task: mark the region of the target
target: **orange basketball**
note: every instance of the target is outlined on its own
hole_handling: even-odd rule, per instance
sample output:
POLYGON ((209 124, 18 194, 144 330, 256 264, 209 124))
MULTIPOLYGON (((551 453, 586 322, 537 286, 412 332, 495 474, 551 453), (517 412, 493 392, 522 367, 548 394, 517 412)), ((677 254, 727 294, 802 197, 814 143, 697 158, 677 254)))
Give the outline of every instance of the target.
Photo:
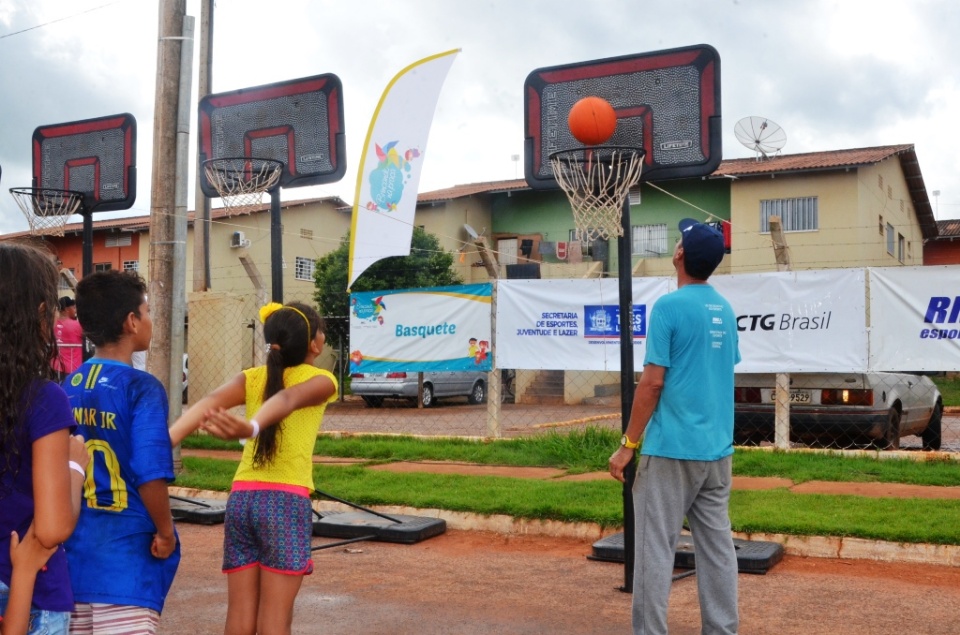
POLYGON ((571 109, 568 116, 568 125, 571 132, 576 139, 585 145, 592 146, 604 143, 613 135, 617 122, 617 116, 611 104, 605 99, 594 96, 588 96, 577 101, 571 109))

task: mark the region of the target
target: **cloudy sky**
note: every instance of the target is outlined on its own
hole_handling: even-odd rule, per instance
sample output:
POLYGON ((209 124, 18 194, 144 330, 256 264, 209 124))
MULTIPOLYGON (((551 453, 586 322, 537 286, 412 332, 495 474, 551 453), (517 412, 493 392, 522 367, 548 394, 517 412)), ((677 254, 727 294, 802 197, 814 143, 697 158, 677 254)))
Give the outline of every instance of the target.
MULTIPOLYGON (((753 156, 732 134, 737 120, 754 114, 769 118, 786 130, 785 154, 902 143, 915 144, 924 178, 939 219, 960 218, 960 69, 951 58, 960 28, 960 4, 955 0, 601 0, 494 0, 467 2, 452 0, 269 0, 219 0, 215 16, 213 91, 218 92, 322 73, 336 73, 344 84, 348 169, 343 181, 318 188, 286 190, 283 199, 335 194, 352 203, 361 148, 373 111, 387 82, 402 68, 423 57, 455 48, 461 49, 443 88, 424 161, 421 192, 457 184, 523 177, 523 166, 511 158, 523 153, 523 82, 535 68, 704 43, 714 46, 720 54, 725 159, 753 156)), ((31 184, 30 141, 35 127, 129 111, 138 121, 138 198, 131 213, 149 214, 158 12, 157 0, 0 0, 0 233, 28 228, 7 189, 31 184)), ((200 0, 187 0, 187 13, 200 18, 200 0)))

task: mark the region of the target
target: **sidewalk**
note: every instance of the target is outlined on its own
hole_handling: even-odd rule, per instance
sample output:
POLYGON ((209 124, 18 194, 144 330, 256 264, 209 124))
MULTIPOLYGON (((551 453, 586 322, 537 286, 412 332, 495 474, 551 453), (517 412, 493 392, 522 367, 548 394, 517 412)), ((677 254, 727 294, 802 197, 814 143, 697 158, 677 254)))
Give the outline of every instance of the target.
MULTIPOLYGON (((895 543, 855 538, 794 536, 779 534, 749 534, 735 533, 735 538, 776 542, 784 545, 787 554, 813 557, 864 559, 880 561, 940 565, 960 567, 960 545, 938 545, 895 543)), ((435 509, 426 510, 394 506, 375 507, 383 513, 405 514, 443 518, 451 529, 490 531, 506 534, 542 535, 583 539, 595 541, 612 532, 592 523, 568 523, 519 519, 506 516, 489 516, 435 509)), ((886 498, 960 499, 960 487, 920 486, 890 483, 836 482, 811 481, 797 485, 790 479, 770 477, 733 477, 733 488, 737 490, 760 490, 784 488, 799 494, 820 494, 886 498)), ((438 461, 404 461, 371 466, 367 469, 396 472, 419 472, 573 481, 611 479, 607 472, 596 472, 567 476, 564 470, 553 468, 494 466, 438 461)), ((224 450, 197 450, 183 449, 182 456, 204 457, 239 460, 239 452, 224 450)), ((170 494, 216 499, 226 498, 226 493, 204 492, 173 487, 170 494)), ((367 462, 367 460, 314 456, 314 463, 332 465, 347 465, 367 462)), ((315 506, 321 512, 343 509, 337 502, 316 501, 315 506)))

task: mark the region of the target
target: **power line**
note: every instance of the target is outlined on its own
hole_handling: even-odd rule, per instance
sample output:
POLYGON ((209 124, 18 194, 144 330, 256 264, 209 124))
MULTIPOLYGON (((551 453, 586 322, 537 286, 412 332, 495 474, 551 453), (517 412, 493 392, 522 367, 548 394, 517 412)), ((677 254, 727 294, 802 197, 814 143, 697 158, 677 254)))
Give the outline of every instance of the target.
POLYGON ((0 39, 4 39, 27 32, 57 23, 72 19, 107 7, 125 0, 114 0, 114 1, 73 14, 52 20, 17 31, 8 34, 0 35, 0 39))

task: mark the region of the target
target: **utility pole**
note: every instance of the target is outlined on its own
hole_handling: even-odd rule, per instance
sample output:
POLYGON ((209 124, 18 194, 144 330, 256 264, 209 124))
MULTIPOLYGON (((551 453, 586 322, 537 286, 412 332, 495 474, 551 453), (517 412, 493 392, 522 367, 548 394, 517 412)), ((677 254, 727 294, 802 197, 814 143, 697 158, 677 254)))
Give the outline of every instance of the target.
MULTIPOLYGON (((790 421, 790 377, 788 373, 777 373, 776 377, 775 400, 775 429, 774 446, 780 449, 788 449, 789 445, 790 421)), ((769 225, 778 271, 791 271, 791 266, 790 254, 783 231, 781 217, 772 215, 769 219, 769 225)))
MULTIPOLYGON (((210 291, 210 278, 209 248, 210 228, 210 201, 202 192, 200 186, 200 172, 203 168, 198 164, 195 192, 194 251, 193 272, 193 292, 210 291)), ((212 92, 212 47, 214 16, 214 0, 201 0, 200 47, 199 53, 200 57, 198 87, 198 99, 202 99, 212 92)))
POLYGON ((152 164, 149 266, 149 298, 154 326, 148 361, 148 371, 159 379, 169 394, 170 386, 170 358, 172 319, 173 266, 175 239, 176 175, 178 135, 177 124, 181 68, 181 49, 186 0, 159 0, 159 29, 152 164))

